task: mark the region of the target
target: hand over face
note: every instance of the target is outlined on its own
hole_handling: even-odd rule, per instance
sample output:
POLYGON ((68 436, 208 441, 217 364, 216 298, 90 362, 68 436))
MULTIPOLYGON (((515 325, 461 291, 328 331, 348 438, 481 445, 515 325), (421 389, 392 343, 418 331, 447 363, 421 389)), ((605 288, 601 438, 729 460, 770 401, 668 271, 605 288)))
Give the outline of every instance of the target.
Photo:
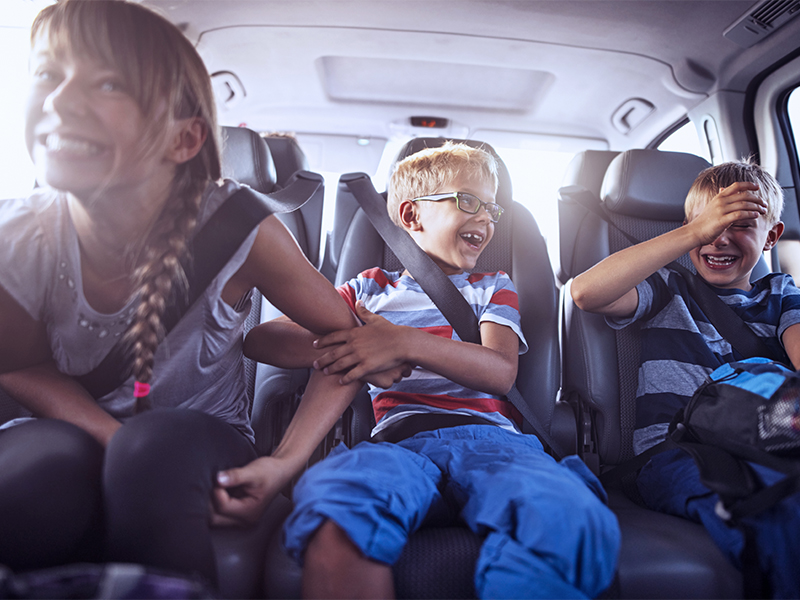
POLYGON ((703 206, 697 207, 689 217, 688 225, 694 228, 699 237, 699 245, 710 244, 734 223, 738 221, 756 220, 760 216, 766 215, 767 206, 765 201, 754 193, 760 188, 757 184, 748 182, 737 182, 723 189, 703 206))

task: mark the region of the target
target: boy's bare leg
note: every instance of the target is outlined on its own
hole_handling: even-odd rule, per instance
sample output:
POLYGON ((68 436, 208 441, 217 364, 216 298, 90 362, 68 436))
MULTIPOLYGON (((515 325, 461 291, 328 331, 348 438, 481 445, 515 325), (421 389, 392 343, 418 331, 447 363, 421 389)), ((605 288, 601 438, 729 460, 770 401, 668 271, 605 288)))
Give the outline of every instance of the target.
POLYGON ((326 521, 317 531, 311 539, 305 553, 302 586, 302 594, 304 598, 313 599, 395 599, 392 570, 390 566, 370 560, 363 555, 358 547, 354 545, 342 529, 332 521, 326 521))

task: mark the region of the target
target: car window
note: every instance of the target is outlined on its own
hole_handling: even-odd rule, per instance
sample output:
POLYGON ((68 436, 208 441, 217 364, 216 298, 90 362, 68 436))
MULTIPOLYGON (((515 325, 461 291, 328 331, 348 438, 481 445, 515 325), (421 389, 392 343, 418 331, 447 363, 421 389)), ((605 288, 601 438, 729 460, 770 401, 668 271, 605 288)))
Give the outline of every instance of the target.
MULTIPOLYGON (((556 261, 559 255, 558 222, 558 209, 557 205, 558 191, 569 163, 575 154, 572 150, 560 150, 504 147, 500 145, 492 144, 505 163, 511 177, 514 200, 527 208, 534 217, 541 232, 545 239, 554 270, 558 267, 556 261)), ((392 165, 399 152, 408 139, 391 139, 386 144, 379 164, 372 176, 373 184, 378 191, 386 190, 392 165)), ((339 173, 318 170, 325 178, 325 201, 323 217, 322 238, 323 246, 333 225, 335 197, 339 173)))
MULTIPOLYGON (((787 106, 787 113, 794 139, 794 147, 796 155, 800 152, 800 87, 797 87, 789 96, 787 106)), ((800 157, 796 156, 795 159, 800 161, 800 157)))
POLYGON ((27 195, 34 186, 34 170, 24 142, 24 111, 28 74, 27 62, 28 58, 30 26, 35 16, 48 2, 38 1, 6 0, 0 4, 0 54, 3 58, 0 62, 0 79, 3 83, 3 92, 0 96, 0 139, 4 141, 0 146, 0 163, 2 167, 3 176, 0 180, 0 198, 18 197, 27 195))
POLYGON ((702 157, 711 162, 708 151, 704 143, 702 143, 697 133, 696 127, 693 122, 688 122, 671 134, 658 145, 658 149, 664 151, 670 151, 683 152, 697 155, 702 157))
MULTIPOLYGON (((779 244, 779 252, 780 270, 790 274, 796 281, 800 279, 800 240, 792 239, 790 235, 784 235, 779 244)), ((800 128, 800 86, 791 92, 788 98, 786 109, 786 113, 789 125, 794 142, 795 162, 800 163, 800 128)))

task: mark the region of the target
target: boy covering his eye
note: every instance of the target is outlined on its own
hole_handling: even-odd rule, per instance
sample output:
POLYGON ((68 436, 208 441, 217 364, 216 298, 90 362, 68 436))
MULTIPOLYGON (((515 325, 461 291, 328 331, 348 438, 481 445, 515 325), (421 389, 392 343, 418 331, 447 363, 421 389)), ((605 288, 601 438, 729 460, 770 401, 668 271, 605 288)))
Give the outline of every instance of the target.
MULTIPOLYGON (((685 200, 685 226, 618 252, 575 278, 570 289, 575 303, 580 309, 606 315, 609 326, 620 329, 638 321, 641 325, 641 363, 636 403, 636 428, 632 437, 637 455, 664 439, 672 416, 687 403, 695 391, 715 368, 744 358, 716 330, 690 293, 683 275, 665 266, 688 252, 697 273, 763 340, 773 358, 795 368, 800 367, 800 293, 789 275, 774 272, 751 284, 751 275, 763 251, 773 248, 785 228, 779 218, 783 208, 783 191, 773 177, 757 165, 744 161, 724 163, 705 170, 697 177, 685 200)), ((637 487, 650 508, 703 523, 717 544, 736 566, 741 566, 739 554, 744 544, 740 529, 726 527, 714 510, 719 497, 701 483, 697 468, 689 455, 677 449, 658 454, 639 472, 637 487)), ((795 496, 752 518, 762 568, 769 576, 775 597, 800 597, 800 578, 793 566, 799 549, 797 532, 800 528, 800 504, 795 496)), ((765 486, 775 482, 780 477, 773 471, 753 465, 765 486)))

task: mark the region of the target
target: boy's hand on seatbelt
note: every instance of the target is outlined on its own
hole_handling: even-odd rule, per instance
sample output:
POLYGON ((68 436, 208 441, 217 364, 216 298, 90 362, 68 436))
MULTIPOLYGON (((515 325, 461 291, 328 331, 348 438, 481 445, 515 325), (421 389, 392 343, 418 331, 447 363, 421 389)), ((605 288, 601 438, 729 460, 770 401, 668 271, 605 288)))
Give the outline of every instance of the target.
POLYGON ((314 342, 315 349, 331 348, 330 351, 314 362, 314 368, 322 370, 326 374, 345 372, 340 381, 343 384, 365 379, 375 374, 395 370, 394 374, 380 379, 385 383, 391 383, 400 379, 396 377, 397 373, 404 376, 410 374, 411 367, 407 362, 403 342, 420 330, 396 325, 381 317, 372 313, 359 301, 356 305, 356 314, 364 322, 364 326, 339 331, 326 335, 314 342), (388 381, 390 377, 395 381, 388 381))
POLYGON ((212 526, 240 526, 256 523, 272 500, 291 479, 294 472, 285 461, 269 456, 261 457, 242 467, 218 472, 215 488, 212 490, 210 522, 212 526))
POLYGON ((766 214, 767 208, 766 202, 755 193, 759 190, 758 184, 747 182, 736 182, 726 188, 720 189, 718 194, 704 205, 700 205, 687 219, 687 225, 695 231, 698 238, 698 246, 709 244, 715 240, 729 227, 737 221, 756 220, 758 216, 766 214))

